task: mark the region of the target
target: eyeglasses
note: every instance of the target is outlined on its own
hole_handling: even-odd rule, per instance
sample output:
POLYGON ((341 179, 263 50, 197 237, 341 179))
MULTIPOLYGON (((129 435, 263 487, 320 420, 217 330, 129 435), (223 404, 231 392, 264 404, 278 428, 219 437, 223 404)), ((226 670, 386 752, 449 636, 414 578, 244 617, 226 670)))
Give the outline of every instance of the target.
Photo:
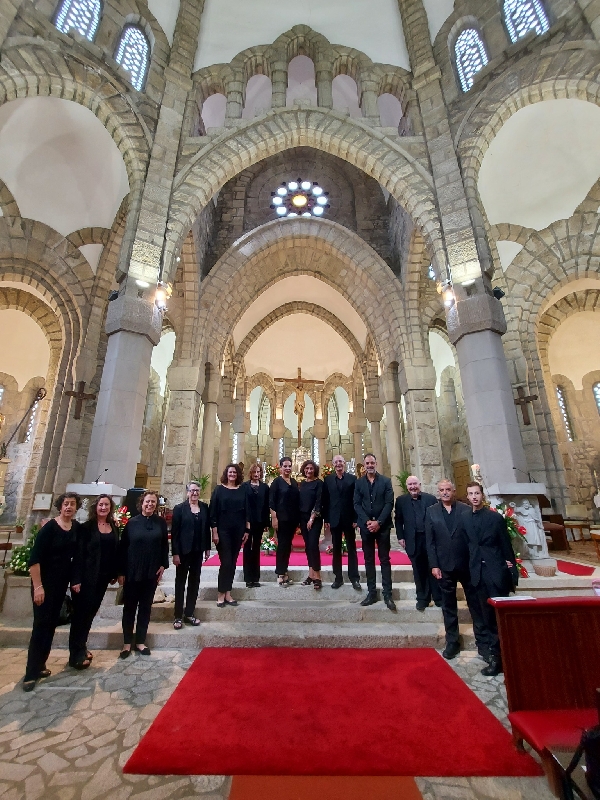
POLYGON ((190 494, 199 494, 199 490, 197 489, 191 489, 190 492, 190 494))

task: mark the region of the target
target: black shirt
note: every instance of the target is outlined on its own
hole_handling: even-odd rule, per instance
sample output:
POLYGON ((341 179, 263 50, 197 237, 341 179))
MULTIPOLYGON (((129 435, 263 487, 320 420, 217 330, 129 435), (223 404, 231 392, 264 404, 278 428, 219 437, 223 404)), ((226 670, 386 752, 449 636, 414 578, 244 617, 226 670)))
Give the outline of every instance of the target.
POLYGON ((321 509, 323 483, 319 478, 312 481, 304 481, 299 484, 299 491, 300 495, 299 506, 300 514, 306 516, 310 516, 314 511, 315 515, 320 515, 321 509))
POLYGON ((113 578, 115 558, 116 559, 117 543, 113 532, 107 533, 100 532, 100 557, 99 574, 103 579, 106 578, 108 582, 113 578))
POLYGON ((418 533, 425 533, 425 515, 426 509, 423 504, 422 499, 422 495, 420 492, 417 498, 411 497, 411 504, 415 518, 415 531, 418 533))
POLYGON ((271 510, 275 511, 278 521, 298 524, 299 519, 299 491, 297 482, 292 477, 290 485, 283 477, 280 476, 273 481, 270 487, 269 496, 269 502, 271 510))
POLYGON ((167 569, 169 565, 168 554, 169 550, 167 529, 165 521, 156 515, 148 517, 140 514, 130 519, 126 525, 121 538, 119 549, 119 574, 125 576, 127 581, 141 581, 157 578, 157 573, 161 566, 167 569))
POLYGON ((78 522, 73 520, 69 531, 63 530, 56 520, 52 519, 41 528, 36 537, 31 552, 28 567, 39 564, 42 585, 50 583, 59 583, 70 578, 72 561, 75 554, 77 534, 80 526, 78 522))
POLYGON ((442 512, 444 520, 449 531, 452 531, 454 519, 456 514, 456 505, 454 502, 449 513, 442 503, 442 512))
POLYGON ((218 533, 239 533, 243 534, 246 529, 246 522, 248 518, 248 494, 243 486, 231 490, 220 483, 213 491, 210 504, 210 524, 212 528, 217 528, 218 533))

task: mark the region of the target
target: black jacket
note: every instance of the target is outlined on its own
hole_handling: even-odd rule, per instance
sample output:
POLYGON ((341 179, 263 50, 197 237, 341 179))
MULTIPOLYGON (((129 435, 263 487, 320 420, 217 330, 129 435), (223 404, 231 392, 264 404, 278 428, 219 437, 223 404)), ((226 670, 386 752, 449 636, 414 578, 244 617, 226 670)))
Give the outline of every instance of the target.
POLYGON ((167 570, 169 566, 169 547, 167 526, 165 520, 157 515, 145 517, 141 513, 129 520, 120 538, 118 555, 119 575, 125 576, 128 582, 158 579, 157 572, 161 566, 167 570))
POLYGON ((451 529, 449 529, 445 518, 446 513, 441 500, 427 509, 425 522, 426 526, 426 537, 429 565, 431 569, 438 568, 445 572, 451 572, 455 570, 467 571, 469 567, 469 552, 463 518, 466 512, 470 512, 470 507, 460 501, 456 502, 455 512, 452 516, 451 529))
POLYGON ((371 505, 370 496, 370 484, 366 475, 356 480, 354 495, 354 507, 361 532, 368 533, 366 522, 373 519, 379 522, 380 532, 388 532, 392 525, 392 514, 394 499, 392 485, 389 478, 376 473, 373 489, 373 501, 371 505))
POLYGON ((114 556, 109 577, 111 581, 116 579, 118 575, 118 555, 119 535, 115 526, 111 525, 112 530, 111 534, 100 533, 96 522, 90 520, 80 526, 77 535, 76 548, 72 566, 71 585, 81 585, 80 596, 84 598, 95 594, 99 578, 101 546, 101 537, 113 536, 114 556))
POLYGON ((248 495, 248 505, 249 521, 252 528, 258 528, 263 529, 270 527, 269 489, 267 484, 261 481, 257 487, 252 487, 250 481, 245 481, 244 486, 248 495), (254 488, 258 488, 255 493, 254 488))
POLYGON ((482 571, 481 562, 485 561, 487 572, 498 588, 504 588, 507 592, 512 591, 512 576, 506 562, 515 563, 515 556, 507 529, 506 522, 502 515, 487 508, 484 508, 474 513, 470 511, 464 515, 464 526, 466 531, 470 557, 470 568, 471 580, 474 586, 479 585, 482 571))
POLYGON ((350 473, 344 472, 341 480, 337 479, 335 473, 325 476, 324 483, 322 510, 324 521, 335 528, 350 528, 356 521, 356 513, 354 507, 354 493, 356 482, 356 477, 350 473))
MULTIPOLYGON (((407 493, 397 497, 395 505, 395 523, 398 540, 404 540, 406 552, 409 557, 413 557, 417 551, 417 536, 415 515, 413 507, 413 501, 411 495, 407 493)), ((426 510, 438 501, 433 495, 423 492, 421 494, 421 502, 425 512, 424 516, 426 516, 426 510)), ((425 529, 422 533, 423 541, 423 545, 425 542, 425 529)))
POLYGON ((298 525, 300 520, 299 501, 299 491, 297 482, 292 477, 290 486, 280 475, 271 484, 269 490, 269 505, 271 510, 275 511, 278 522, 281 522, 298 525))
MULTIPOLYGON (((193 550, 195 517, 191 509, 189 501, 185 501, 174 506, 171 527, 171 547, 173 556, 186 556, 193 550)), ((198 552, 203 552, 211 549, 211 535, 209 523, 209 511, 208 506, 205 502, 199 501, 200 515, 200 527, 201 531, 198 552)))

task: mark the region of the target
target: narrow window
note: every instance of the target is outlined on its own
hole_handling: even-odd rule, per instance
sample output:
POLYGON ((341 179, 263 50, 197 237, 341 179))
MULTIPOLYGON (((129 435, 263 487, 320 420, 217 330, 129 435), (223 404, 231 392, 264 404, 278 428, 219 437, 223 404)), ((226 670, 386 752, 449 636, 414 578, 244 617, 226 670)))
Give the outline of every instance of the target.
POLYGON ((93 41, 101 18, 101 5, 100 0, 63 0, 55 19, 55 25, 60 32, 67 34, 73 28, 90 41, 93 41))
POLYGON ((505 24, 510 37, 513 43, 527 34, 530 30, 535 30, 538 35, 546 32, 549 28, 549 22, 543 6, 540 0, 505 0, 503 8, 505 24))
MULTIPOLYGON (((598 382, 593 385, 592 389, 597 408, 599 413, 600 413, 600 382, 598 382)), ((1 396, 0 394, 0 398, 1 400, 1 396)))
POLYGON ((40 401, 36 401, 32 407, 27 423, 24 439, 24 443, 28 443, 32 441, 34 431, 37 409, 40 401))
POLYGON ((131 76, 131 83, 137 91, 141 91, 144 85, 149 64, 150 46, 147 37, 138 26, 126 25, 123 30, 116 53, 115 59, 131 76))
POLYGON ((573 430, 568 412, 565 393, 563 387, 556 387, 556 393, 559 406, 568 440, 573 442, 574 440, 573 430))
POLYGON ((462 90, 466 93, 472 87, 475 74, 485 67, 489 60, 485 48, 482 38, 474 28, 467 28, 461 32, 456 41, 455 46, 455 56, 456 66, 462 90))

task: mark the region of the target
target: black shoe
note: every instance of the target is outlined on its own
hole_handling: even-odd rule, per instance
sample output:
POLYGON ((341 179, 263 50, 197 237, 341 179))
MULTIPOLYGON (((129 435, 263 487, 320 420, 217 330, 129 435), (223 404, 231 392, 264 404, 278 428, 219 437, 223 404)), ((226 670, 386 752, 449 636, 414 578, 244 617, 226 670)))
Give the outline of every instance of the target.
POLYGON ((251 584, 252 588, 260 588, 261 586, 260 582, 254 582, 251 584))
POLYGON ((362 606, 369 606, 378 602, 378 597, 376 593, 373 594, 369 592, 360 604, 362 606))
POLYGON ((501 658, 492 655, 489 662, 488 666, 481 670, 481 674, 487 677, 494 676, 503 673, 503 667, 501 658))
POLYGON ((338 589, 343 586, 343 580, 341 579, 335 578, 335 579, 331 586, 332 589, 338 589))
POLYGON ((395 602, 393 600, 391 595, 384 595, 384 600, 385 604, 389 610, 395 612, 397 609, 395 602))
POLYGON ((360 583, 358 580, 354 580, 350 582, 352 586, 356 591, 362 591, 362 588, 360 583))
POLYGON ((443 657, 448 660, 451 660, 458 656, 460 652, 460 646, 457 644, 448 644, 442 653, 443 657))
POLYGON ((489 664, 492 657, 489 651, 485 650, 479 650, 478 648, 478 654, 480 658, 484 661, 489 664))
POLYGON ((417 602, 416 606, 416 610, 421 611, 419 612, 424 612, 428 606, 424 604, 417 602))
POLYGON ((254 582, 249 582, 247 581, 245 585, 246 585, 246 588, 254 588, 255 584, 254 582))

